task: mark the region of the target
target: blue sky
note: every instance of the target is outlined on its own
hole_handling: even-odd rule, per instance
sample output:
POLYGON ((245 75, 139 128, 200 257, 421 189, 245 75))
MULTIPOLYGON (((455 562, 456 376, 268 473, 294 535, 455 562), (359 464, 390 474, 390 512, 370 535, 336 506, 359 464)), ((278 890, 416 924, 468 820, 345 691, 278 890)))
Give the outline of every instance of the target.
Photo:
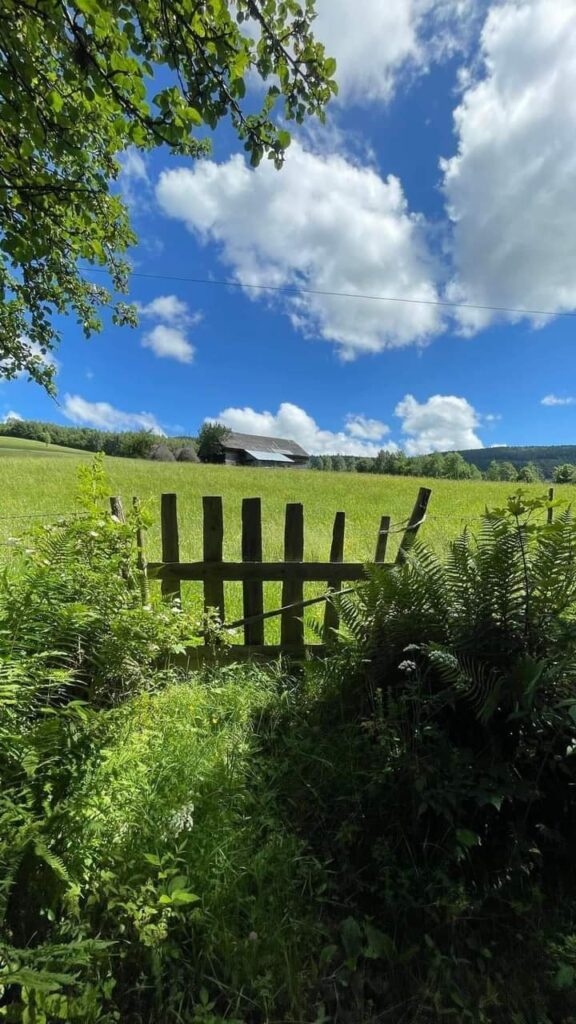
POLYGON ((572 349, 576 317, 493 312, 469 307, 495 306, 573 314, 576 309, 576 13, 574 0, 364 0, 361 21, 353 0, 317 0, 317 34, 337 60, 341 90, 324 128, 314 123, 297 132, 281 173, 266 161, 256 172, 248 168, 228 126, 216 132, 212 157, 201 162, 179 160, 160 150, 150 155, 127 154, 120 182, 140 240, 134 251, 130 298, 141 306, 138 329, 107 327, 87 343, 73 323, 62 319, 63 342, 58 353, 58 405, 25 380, 0 384, 0 418, 10 414, 119 429, 144 426, 168 433, 194 433, 205 418, 220 418, 238 430, 295 437, 309 450, 373 454, 381 447, 402 447, 410 453, 501 444, 569 443, 575 439, 576 399, 572 349), (336 297, 315 292, 394 297, 410 303, 336 297), (238 287, 193 283, 185 278, 237 282, 238 287), (254 284, 280 287, 280 293, 248 288, 254 284))

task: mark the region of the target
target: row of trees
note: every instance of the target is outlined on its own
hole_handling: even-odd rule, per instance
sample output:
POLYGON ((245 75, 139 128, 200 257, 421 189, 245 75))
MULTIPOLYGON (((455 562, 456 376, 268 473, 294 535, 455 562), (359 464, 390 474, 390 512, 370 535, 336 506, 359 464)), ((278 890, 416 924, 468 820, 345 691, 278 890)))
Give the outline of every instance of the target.
MULTIPOLYGON (((201 427, 197 438, 185 437, 158 437, 147 431, 114 432, 78 426, 67 426, 35 420, 11 420, 0 425, 0 435, 10 436, 94 452, 101 451, 111 456, 166 461, 211 462, 220 451, 220 444, 229 432, 228 428, 216 423, 206 423, 201 427)), ((482 480, 528 483, 544 480, 543 473, 535 463, 529 462, 518 468, 510 461, 492 460, 484 474, 457 452, 439 453, 410 457, 401 452, 382 451, 374 458, 357 457, 338 454, 310 456, 310 467, 318 471, 368 473, 401 476, 417 476, 463 480, 482 480)), ((576 483, 576 465, 565 463, 554 468, 553 481, 559 483, 576 483)))
POLYGON ((113 432, 78 426, 68 426, 33 420, 11 419, 0 426, 0 435, 9 436, 93 452, 103 452, 110 456, 145 459, 149 458, 159 461, 213 461, 220 450, 220 442, 230 433, 229 429, 219 424, 207 423, 201 427, 197 438, 187 437, 159 437, 148 431, 113 432))
POLYGON ((311 468, 324 471, 372 473, 389 475, 441 477, 453 479, 481 479, 482 475, 476 467, 465 461, 459 453, 435 453, 424 456, 409 457, 402 452, 392 452, 381 450, 375 458, 370 458, 339 455, 326 455, 312 456, 310 460, 311 468))
POLYGON ((97 452, 101 451, 109 455, 131 458, 149 458, 158 443, 159 438, 147 431, 135 431, 113 432, 78 426, 65 426, 41 421, 12 419, 0 426, 0 435, 59 445, 86 451, 97 452))
MULTIPOLYGON (((533 462, 529 462, 518 468, 510 461, 492 460, 484 474, 476 465, 467 461, 457 452, 439 453, 410 457, 401 452, 390 452, 381 450, 375 458, 356 458, 352 456, 334 455, 312 456, 310 460, 311 468, 322 471, 352 472, 465 480, 483 480, 528 483, 543 481, 544 477, 540 469, 533 462)), ((553 478, 555 482, 576 482, 576 466, 566 464, 555 468, 553 478)))

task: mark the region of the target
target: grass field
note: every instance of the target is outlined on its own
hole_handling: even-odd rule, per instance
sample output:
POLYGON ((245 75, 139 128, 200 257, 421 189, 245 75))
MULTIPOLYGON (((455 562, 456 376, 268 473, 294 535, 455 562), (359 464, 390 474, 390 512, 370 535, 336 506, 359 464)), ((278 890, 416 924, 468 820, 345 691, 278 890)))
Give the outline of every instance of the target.
MULTIPOLYGON (((181 560, 200 560, 202 528, 201 505, 202 495, 220 495, 224 498, 225 559, 240 558, 240 510, 243 497, 261 496, 263 504, 264 559, 282 559, 284 506, 287 502, 302 501, 305 511, 305 560, 326 560, 329 555, 333 519, 336 511, 347 512, 345 560, 367 561, 373 559, 380 516, 390 514, 394 526, 409 517, 420 485, 432 487, 429 516, 420 536, 439 551, 468 524, 473 525, 486 506, 502 505, 515 486, 507 483, 465 482, 308 471, 266 470, 129 460, 108 458, 105 462, 112 493, 120 494, 127 504, 135 494, 148 503, 155 521, 147 536, 147 553, 149 560, 159 559, 159 497, 162 492, 178 493, 181 560)), ((38 459, 7 451, 0 459, 0 542, 20 533, 31 523, 42 520, 38 512, 48 516, 75 510, 76 468, 87 461, 85 455, 48 454, 38 459)), ((226 595, 227 619, 241 617, 240 584, 229 584, 226 595)), ((268 607, 278 606, 279 586, 269 583, 265 599, 268 607)), ((576 486, 557 486, 557 496, 573 502, 576 497, 576 486)), ((535 495, 545 492, 548 485, 527 485, 526 490, 535 495)), ((389 555, 394 555, 400 535, 391 537, 389 555)), ((273 642, 276 627, 268 623, 267 639, 273 642)), ((195 601, 198 591, 190 584, 186 594, 195 601)))
POLYGON ((8 436, 0 436, 0 458, 16 453, 21 456, 31 455, 40 456, 66 455, 70 456, 86 458, 89 454, 80 452, 71 448, 52 444, 47 444, 43 442, 8 436))

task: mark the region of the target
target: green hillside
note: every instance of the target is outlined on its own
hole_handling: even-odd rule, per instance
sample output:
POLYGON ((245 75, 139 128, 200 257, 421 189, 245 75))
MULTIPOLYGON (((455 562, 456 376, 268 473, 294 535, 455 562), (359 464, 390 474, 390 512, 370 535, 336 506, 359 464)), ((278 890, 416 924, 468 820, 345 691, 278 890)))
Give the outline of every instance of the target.
POLYGON ((25 456, 29 455, 34 456, 76 456, 85 454, 74 449, 54 444, 47 444, 41 441, 31 440, 9 436, 0 436, 0 457, 11 455, 25 456))
POLYGON ((518 470, 529 463, 536 465, 547 478, 552 479, 554 468, 565 463, 576 464, 576 445, 553 446, 503 446, 474 450, 461 450, 460 453, 466 461, 474 465, 484 473, 492 461, 502 462, 506 461, 511 462, 518 470))

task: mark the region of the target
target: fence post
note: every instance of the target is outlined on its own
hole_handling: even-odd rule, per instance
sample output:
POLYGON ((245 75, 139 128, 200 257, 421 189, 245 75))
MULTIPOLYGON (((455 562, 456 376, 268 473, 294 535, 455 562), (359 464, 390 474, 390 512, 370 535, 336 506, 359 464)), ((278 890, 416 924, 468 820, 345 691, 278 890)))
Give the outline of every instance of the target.
POLYGON ((148 605, 149 601, 149 586, 147 574, 147 568, 144 539, 144 532, 142 528, 140 519, 141 507, 140 501, 138 497, 134 496, 132 500, 133 508, 137 523, 136 532, 137 556, 137 567, 140 573, 140 578, 139 578, 142 602, 143 605, 148 605))
MULTIPOLYGON (((303 505, 299 503, 290 503, 286 506, 285 529, 284 561, 291 563, 303 561, 304 553, 304 532, 303 505)), ((303 648, 304 636, 304 628, 302 618, 302 609, 292 609, 282 614, 281 623, 281 647, 286 648, 303 648)), ((283 585, 282 600, 283 606, 303 601, 303 584, 301 579, 286 579, 283 585)))
MULTIPOLYGON (((261 502, 260 498, 243 499, 242 506, 242 562, 263 562, 261 502)), ((244 618, 256 617, 263 614, 263 583, 256 581, 244 581, 243 586, 243 612, 244 618)), ((259 646, 264 644, 264 622, 260 621, 248 623, 244 626, 244 644, 250 646, 259 646)))
MULTIPOLYGON (((223 561, 223 503, 221 497, 203 497, 203 560, 207 563, 223 561)), ((207 574, 204 584, 204 606, 206 612, 210 608, 216 608, 221 622, 225 622, 224 582, 221 578, 217 579, 207 574)), ((209 636, 205 640, 209 642, 209 636)))
MULTIPOLYGON (((547 511, 547 521, 548 525, 553 524, 554 513, 554 509, 550 507, 547 511)), ((550 502, 554 501, 555 491, 553 487, 549 487, 548 498, 550 502)))
POLYGON ((391 524, 391 517, 382 515, 377 540, 375 556, 374 562, 377 564, 385 562, 389 533, 391 524))
POLYGON ((120 523, 125 523, 126 521, 121 498, 118 496, 111 496, 109 500, 110 502, 111 514, 117 518, 120 523))
MULTIPOLYGON (((176 563, 180 562, 179 547, 179 539, 177 509, 177 495, 172 493, 161 494, 161 529, 162 563, 176 563)), ((163 598, 168 601, 181 600, 181 590, 180 581, 173 576, 162 579, 161 590, 163 598)))
POLYGON ((431 490, 427 488, 420 488, 417 499, 401 542, 395 563, 400 564, 405 561, 407 553, 414 542, 425 517, 427 508, 431 494, 431 490))
MULTIPOLYGON (((337 512, 334 520, 332 540, 330 555, 330 562, 336 563, 343 562, 344 558, 345 518, 345 512, 337 512)), ((332 600, 328 599, 325 608, 323 636, 325 643, 329 641, 330 637, 338 627, 339 623, 339 617, 332 600)), ((329 584, 333 589, 337 593, 337 584, 329 584)))

